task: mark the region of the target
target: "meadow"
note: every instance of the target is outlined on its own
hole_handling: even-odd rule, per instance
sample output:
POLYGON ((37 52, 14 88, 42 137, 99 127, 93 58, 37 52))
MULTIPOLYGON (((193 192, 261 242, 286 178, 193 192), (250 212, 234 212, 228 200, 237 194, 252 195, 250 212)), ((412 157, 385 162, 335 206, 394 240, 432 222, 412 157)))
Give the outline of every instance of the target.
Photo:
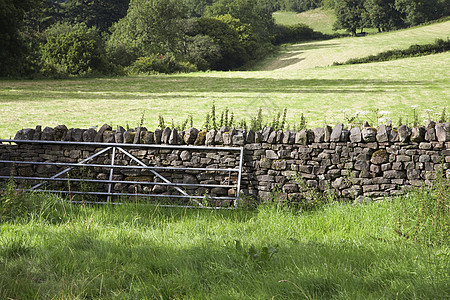
POLYGON ((182 123, 189 115, 193 116, 194 126, 201 128, 206 115, 214 102, 219 112, 228 107, 234 112, 236 119, 249 119, 256 115, 258 108, 262 108, 268 122, 276 113, 284 108, 288 109, 287 119, 292 128, 303 113, 310 127, 336 124, 359 112, 360 118, 370 120, 373 124, 391 119, 395 124, 401 116, 404 122, 412 121, 414 110, 420 115, 420 121, 430 117, 435 119, 450 103, 449 52, 436 55, 370 64, 328 67, 300 70, 221 72, 204 72, 175 75, 163 75, 111 78, 68 79, 62 80, 0 80, 0 138, 12 138, 17 130, 38 125, 49 126, 65 124, 69 127, 87 128, 104 124, 137 127, 144 113, 144 126, 153 129, 157 127, 159 113, 170 124, 172 118, 176 124, 182 123))
POLYGON ((298 212, 272 202, 251 210, 241 208, 234 211, 213 211, 189 209, 171 209, 148 205, 96 206, 70 205, 57 196, 33 194, 26 196, 41 204, 21 214, 14 210, 15 217, 0 224, 0 298, 5 299, 364 299, 448 299, 450 288, 448 277, 450 258, 448 242, 431 246, 396 234, 398 207, 411 200, 407 197, 390 201, 374 202, 362 205, 331 203, 314 211, 298 212))

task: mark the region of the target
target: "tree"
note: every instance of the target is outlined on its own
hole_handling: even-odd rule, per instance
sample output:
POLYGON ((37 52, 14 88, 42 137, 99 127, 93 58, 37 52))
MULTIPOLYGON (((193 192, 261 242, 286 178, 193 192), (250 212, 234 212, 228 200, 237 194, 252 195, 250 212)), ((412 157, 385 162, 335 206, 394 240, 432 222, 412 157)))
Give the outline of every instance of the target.
POLYGON ((20 33, 23 23, 24 17, 26 12, 31 10, 40 3, 41 0, 0 0, 0 76, 7 76, 17 74, 20 70, 22 66, 22 60, 26 52, 27 47, 20 33))
POLYGON ((337 0, 336 2, 335 9, 337 20, 334 25, 334 29, 344 29, 352 33, 355 37, 357 29, 362 29, 368 25, 368 19, 367 12, 364 6, 364 2, 359 0, 337 0))
POLYGON ((447 0, 442 1, 436 0, 396 0, 395 5, 396 9, 401 13, 404 21, 407 25, 414 26, 419 24, 425 22, 436 19, 443 16, 448 13, 449 1, 447 0))
POLYGON ((111 27, 112 33, 107 43, 107 49, 109 57, 113 62, 124 66, 129 65, 139 57, 151 54, 171 52, 175 54, 180 52, 183 36, 183 25, 182 20, 185 15, 185 7, 176 0, 132 0, 126 16, 111 27))
POLYGON ((371 27, 376 28, 380 31, 386 31, 401 26, 402 22, 400 14, 395 8, 395 0, 365 0, 364 6, 368 14, 368 17, 370 21, 371 27))
POLYGON ((84 23, 89 27, 96 26, 101 32, 106 31, 110 28, 112 24, 125 17, 130 1, 131 0, 67 0, 63 5, 65 12, 65 21, 72 23, 84 23))
POLYGON ((48 31, 49 35, 46 42, 42 47, 41 53, 45 71, 51 74, 57 73, 75 75, 80 75, 92 73, 100 73, 104 71, 107 66, 101 37, 98 30, 94 27, 90 28, 83 23, 74 25, 64 24, 56 26, 48 31))

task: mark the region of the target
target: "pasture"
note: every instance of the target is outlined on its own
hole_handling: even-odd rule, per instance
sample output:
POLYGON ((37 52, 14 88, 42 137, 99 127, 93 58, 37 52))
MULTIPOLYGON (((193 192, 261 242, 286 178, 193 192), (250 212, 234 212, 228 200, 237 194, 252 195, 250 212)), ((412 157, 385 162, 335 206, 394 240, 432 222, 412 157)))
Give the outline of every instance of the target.
POLYGON ((450 262, 448 243, 431 247, 400 236, 394 231, 397 227, 396 206, 412 199, 401 199, 363 205, 341 204, 330 204, 311 212, 297 212, 275 204, 262 205, 256 210, 218 211, 171 209, 141 205, 105 206, 101 207, 64 204, 58 196, 45 196, 37 194, 29 196, 44 203, 22 215, 15 209, 16 218, 0 225, 0 298, 5 299, 364 299, 446 299, 450 293, 448 274, 450 262))
POLYGON ((229 107, 237 119, 249 119, 256 115, 258 108, 262 107, 268 123, 279 110, 288 108, 287 120, 292 125, 298 123, 301 113, 305 115, 309 127, 342 122, 359 111, 360 118, 368 120, 375 124, 391 119, 395 124, 401 116, 404 122, 412 121, 414 106, 421 120, 439 115, 444 107, 448 107, 450 103, 450 81, 449 77, 450 53, 378 63, 297 70, 284 69, 275 71, 208 72, 174 75, 163 75, 117 78, 97 78, 54 80, 0 80, 0 138, 12 138, 17 130, 38 125, 53 126, 64 124, 70 127, 86 128, 107 123, 113 126, 117 125, 134 127, 138 125, 144 112, 144 125, 153 130, 158 124, 158 114, 162 115, 169 125, 172 118, 176 124, 182 123, 189 115, 193 116, 194 126, 201 127, 213 102, 219 112, 229 107))

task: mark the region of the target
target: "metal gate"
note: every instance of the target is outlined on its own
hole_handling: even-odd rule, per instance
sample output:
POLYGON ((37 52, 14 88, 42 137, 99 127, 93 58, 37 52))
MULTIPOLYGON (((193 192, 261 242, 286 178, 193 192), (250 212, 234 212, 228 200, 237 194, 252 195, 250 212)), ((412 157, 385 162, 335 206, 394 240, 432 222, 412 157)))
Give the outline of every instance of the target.
MULTIPOLYGON (((172 207, 221 208, 234 208, 238 205, 238 201, 241 190, 241 184, 243 160, 243 147, 218 147, 170 145, 136 144, 98 143, 30 140, 10 140, 0 139, 0 142, 23 144, 46 144, 50 145, 91 146, 96 147, 96 153, 76 163, 27 161, 21 160, 0 160, 0 163, 16 165, 42 165, 59 167, 64 169, 50 177, 28 176, 14 176, 14 180, 31 183, 29 188, 18 189, 29 192, 41 192, 60 193, 72 195, 80 194, 102 196, 106 197, 106 201, 87 201, 91 203, 104 204, 108 203, 121 204, 116 198, 127 197, 140 197, 174 199, 187 199, 192 205, 177 205, 165 204, 160 206, 172 207), (177 167, 157 166, 146 163, 130 153, 130 149, 172 149, 198 151, 214 150, 219 151, 239 152, 239 164, 233 168, 215 168, 177 167), (228 173, 228 184, 174 183, 161 174, 161 171, 167 172, 188 171, 228 173), (179 194, 166 195, 147 193, 134 193, 114 192, 112 187, 116 184, 131 184, 149 186, 160 186, 173 187, 179 194), (106 184, 108 191, 79 191, 50 189, 44 188, 47 182, 56 182, 106 184), (114 180, 115 171, 120 169, 148 170, 161 181, 144 181, 114 180), (109 169, 109 179, 93 179, 62 177, 72 170, 81 167, 87 167, 109 169), (185 188, 215 188, 236 189, 235 196, 190 195, 185 188), (202 203, 206 200, 231 201, 232 205, 225 207, 213 206, 202 203), (119 152, 124 155, 136 165, 125 165, 117 163, 116 156, 119 152), (100 164, 90 163, 93 159, 103 155, 110 156, 110 164, 100 164), (237 173, 237 178, 230 175, 237 173), (235 184, 231 184, 234 178, 235 184)), ((0 176, 0 179, 8 179, 12 176, 0 176)))

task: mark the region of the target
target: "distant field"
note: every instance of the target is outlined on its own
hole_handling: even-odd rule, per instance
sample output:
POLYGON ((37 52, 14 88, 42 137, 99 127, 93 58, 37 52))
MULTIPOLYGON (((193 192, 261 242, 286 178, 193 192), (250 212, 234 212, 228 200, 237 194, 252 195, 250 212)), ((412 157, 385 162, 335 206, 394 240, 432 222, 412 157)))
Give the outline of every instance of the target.
POLYGON ((153 130, 157 126, 158 114, 163 115, 169 124, 172 117, 175 123, 180 123, 191 114, 196 127, 201 127, 206 113, 214 100, 219 111, 229 106, 238 119, 254 117, 259 107, 264 109, 266 116, 273 115, 284 107, 288 108, 288 120, 291 124, 299 122, 299 116, 304 113, 310 127, 333 124, 358 111, 368 114, 364 118, 376 122, 374 110, 386 111, 381 117, 391 118, 395 123, 401 115, 404 121, 412 119, 413 110, 411 106, 415 105, 422 118, 428 117, 425 109, 433 110, 428 114, 440 113, 443 107, 450 108, 450 78, 449 74, 450 52, 436 55, 379 63, 298 70, 287 68, 277 71, 239 72, 209 72, 167 76, 163 75, 121 78, 74 79, 68 80, 0 81, 0 138, 12 138, 17 130, 38 125, 53 126, 60 124, 83 128, 108 123, 113 126, 120 125, 134 127, 138 125, 144 112, 144 125, 153 130))
POLYGON ((385 51, 395 49, 405 49, 414 44, 425 44, 434 42, 437 38, 448 39, 450 32, 450 21, 439 23, 426 26, 378 34, 370 35, 363 37, 350 37, 317 42, 317 41, 287 46, 283 48, 280 52, 262 62, 255 67, 259 70, 296 70, 327 66, 331 65, 334 62, 344 62, 351 58, 358 58, 376 54, 385 51))
MULTIPOLYGON (((276 23, 284 25, 294 25, 300 23, 306 24, 307 25, 316 31, 328 34, 336 33, 336 31, 333 31, 333 25, 336 20, 336 17, 333 11, 334 10, 320 8, 300 13, 293 12, 287 11, 279 11, 274 13, 273 15, 276 23)), ((338 33, 345 33, 345 30, 339 30, 338 33)))

